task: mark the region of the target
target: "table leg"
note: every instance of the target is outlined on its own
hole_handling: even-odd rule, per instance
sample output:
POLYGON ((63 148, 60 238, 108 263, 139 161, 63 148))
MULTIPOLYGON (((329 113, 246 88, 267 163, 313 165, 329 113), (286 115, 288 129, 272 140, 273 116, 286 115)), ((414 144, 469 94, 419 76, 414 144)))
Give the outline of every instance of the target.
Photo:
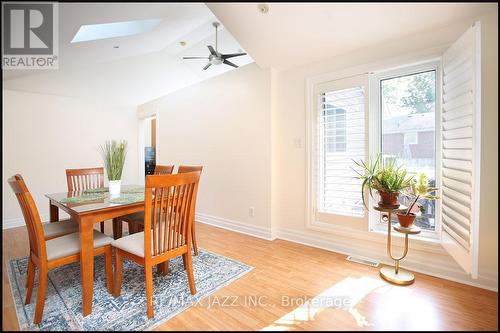
POLYGON ((50 202, 50 206, 49 204, 50 210, 50 222, 54 222, 59 221, 59 209, 57 206, 53 205, 51 201, 50 202))
POLYGON ((94 271, 93 234, 93 220, 82 218, 79 223, 81 254, 80 262, 81 282, 82 290, 83 316, 89 315, 92 311, 93 293, 94 271))
POLYGON ((123 222, 117 218, 113 218, 112 225, 113 223, 113 237, 115 240, 121 238, 122 236, 122 226, 123 222))

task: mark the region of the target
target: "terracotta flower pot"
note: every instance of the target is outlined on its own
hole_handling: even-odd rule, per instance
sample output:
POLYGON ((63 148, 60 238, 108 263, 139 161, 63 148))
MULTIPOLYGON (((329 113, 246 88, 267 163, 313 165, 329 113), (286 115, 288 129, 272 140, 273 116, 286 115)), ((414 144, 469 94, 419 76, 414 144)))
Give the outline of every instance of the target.
POLYGON ((379 190, 378 192, 380 196, 381 201, 377 204, 381 207, 391 209, 395 209, 399 208, 400 205, 398 201, 399 192, 387 192, 381 191, 379 190))
POLYGON ((397 215, 399 223, 402 227, 404 227, 408 228, 412 226, 416 217, 417 216, 413 213, 409 213, 409 215, 406 215, 398 213, 397 215))

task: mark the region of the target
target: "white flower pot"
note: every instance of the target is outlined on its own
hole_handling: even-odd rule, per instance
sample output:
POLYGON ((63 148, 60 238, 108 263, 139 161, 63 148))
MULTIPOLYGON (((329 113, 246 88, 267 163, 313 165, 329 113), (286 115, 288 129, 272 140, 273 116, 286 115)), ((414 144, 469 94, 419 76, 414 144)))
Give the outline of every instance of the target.
POLYGON ((109 181, 109 192, 111 196, 119 195, 120 194, 121 184, 121 180, 112 180, 114 181, 109 181))

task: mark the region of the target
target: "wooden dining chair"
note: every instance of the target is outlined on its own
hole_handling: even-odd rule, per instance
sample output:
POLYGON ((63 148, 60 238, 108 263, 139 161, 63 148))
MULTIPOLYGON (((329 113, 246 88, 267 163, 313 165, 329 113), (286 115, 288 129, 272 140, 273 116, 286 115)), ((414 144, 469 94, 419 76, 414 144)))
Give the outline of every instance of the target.
MULTIPOLYGON (((192 172, 200 172, 200 176, 203 168, 203 166, 192 166, 180 165, 177 172, 178 174, 192 172)), ((195 218, 193 221, 193 225, 191 229, 192 239, 192 243, 195 257, 196 256, 198 255, 198 250, 196 234, 196 221, 195 218)), ((194 205, 196 206, 196 197, 194 205)))
POLYGON ((112 245, 115 249, 115 271, 114 296, 118 297, 121 293, 123 258, 124 257, 144 266, 145 272, 147 307, 148 318, 154 318, 153 293, 153 281, 152 270, 154 265, 166 263, 172 258, 182 255, 189 282, 190 294, 196 294, 196 290, 192 265, 191 248, 191 229, 194 219, 195 209, 194 205, 198 189, 200 172, 193 172, 184 174, 168 175, 152 175, 146 177, 144 210, 145 216, 144 221, 145 231, 124 237, 114 241, 112 245))
MULTIPOLYGON (((42 223, 42 228, 45 241, 51 239, 71 233, 79 231, 79 227, 77 223, 70 219, 64 219, 62 220, 42 223)), ((22 176, 18 174, 17 176, 24 182, 22 176)))
MULTIPOLYGON (((34 323, 39 324, 42 318, 46 294, 48 270, 71 263, 79 262, 80 258, 80 241, 78 232, 73 233, 47 240, 45 239, 42 225, 37 207, 21 175, 17 174, 7 180, 8 181, 16 196, 20 205, 28 231, 30 249, 27 273, 27 292, 25 304, 29 304, 34 286, 35 270, 37 266, 39 270, 38 279, 38 284, 37 301, 35 310, 34 323)), ((112 249, 111 244, 113 239, 94 229, 94 256, 105 254, 105 272, 108 292, 112 293, 113 289, 112 266, 112 249)))
MULTIPOLYGON (((126 215, 119 218, 119 223, 126 222, 128 225, 129 234, 133 234, 144 230, 144 212, 138 212, 126 215)), ((154 175, 165 175, 173 173, 174 165, 164 166, 160 165, 155 165, 154 175)))
MULTIPOLYGON (((67 181, 68 192, 79 191, 104 187, 104 167, 98 167, 96 168, 66 169, 66 173, 67 181)), ((100 231, 104 234, 104 221, 100 223, 100 231)))

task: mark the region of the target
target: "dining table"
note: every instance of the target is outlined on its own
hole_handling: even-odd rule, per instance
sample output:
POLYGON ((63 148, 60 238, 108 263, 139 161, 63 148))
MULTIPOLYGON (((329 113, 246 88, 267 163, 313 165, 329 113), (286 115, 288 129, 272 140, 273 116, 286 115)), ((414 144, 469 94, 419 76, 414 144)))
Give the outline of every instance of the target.
POLYGON ((80 261, 82 296, 82 311, 84 317, 92 313, 94 273, 93 233, 94 225, 103 221, 109 220, 113 220, 113 235, 115 239, 122 237, 122 223, 119 222, 118 217, 137 212, 144 211, 144 185, 122 185, 119 195, 110 195, 106 187, 81 191, 55 193, 44 195, 49 199, 50 205, 50 222, 59 221, 59 209, 67 213, 73 221, 77 222, 79 226, 80 248, 80 261))

